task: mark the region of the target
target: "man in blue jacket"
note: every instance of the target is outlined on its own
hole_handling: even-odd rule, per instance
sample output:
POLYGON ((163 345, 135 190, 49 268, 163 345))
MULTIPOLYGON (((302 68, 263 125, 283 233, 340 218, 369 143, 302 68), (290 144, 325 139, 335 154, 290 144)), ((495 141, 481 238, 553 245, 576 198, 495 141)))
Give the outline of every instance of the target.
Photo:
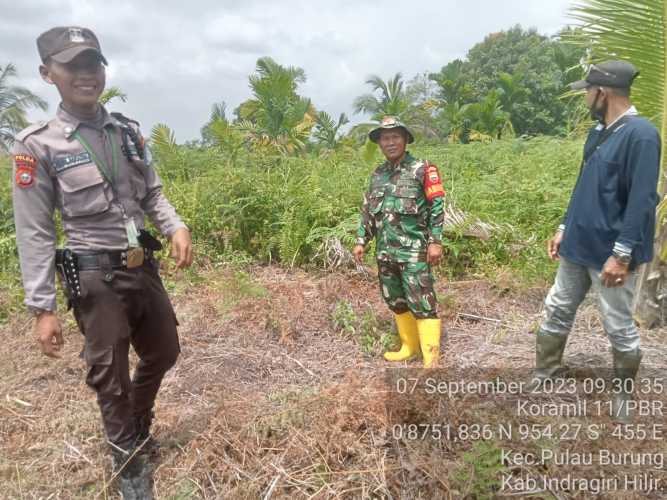
POLYGON ((630 422, 627 402, 631 399, 632 385, 641 361, 640 341, 632 312, 637 266, 652 260, 660 153, 660 137, 655 127, 646 119, 639 117, 629 98, 631 85, 638 72, 632 64, 622 61, 609 61, 592 66, 585 79, 572 84, 572 88, 586 91, 586 102, 593 118, 600 122, 588 133, 581 170, 562 223, 548 245, 550 259, 561 260, 555 282, 544 302, 544 317, 536 336, 536 375, 538 382, 558 375, 562 371, 561 359, 577 309, 592 285, 599 290, 598 302, 604 330, 611 343, 614 369, 612 413, 616 421, 630 422))

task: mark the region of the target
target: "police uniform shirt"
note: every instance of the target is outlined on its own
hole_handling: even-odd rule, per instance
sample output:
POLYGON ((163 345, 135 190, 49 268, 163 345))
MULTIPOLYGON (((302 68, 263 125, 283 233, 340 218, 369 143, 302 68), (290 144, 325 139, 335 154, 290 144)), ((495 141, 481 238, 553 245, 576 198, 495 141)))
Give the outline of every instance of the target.
POLYGON ((123 124, 101 107, 99 117, 89 122, 81 120, 59 107, 55 118, 49 122, 33 125, 18 134, 12 150, 14 165, 13 197, 17 244, 25 292, 25 304, 37 309, 55 310, 55 252, 56 234, 53 216, 55 207, 60 210, 68 248, 81 254, 103 251, 123 250, 128 248, 126 221, 132 219, 138 230, 144 227, 144 214, 148 216, 162 234, 169 237, 178 229, 186 227, 162 192, 161 180, 152 165, 140 158, 135 147, 130 147, 130 160, 123 151, 121 133, 123 124), (113 185, 92 157, 97 156, 110 170, 116 154, 118 170, 113 185), (92 155, 77 137, 78 133, 90 147, 92 155))

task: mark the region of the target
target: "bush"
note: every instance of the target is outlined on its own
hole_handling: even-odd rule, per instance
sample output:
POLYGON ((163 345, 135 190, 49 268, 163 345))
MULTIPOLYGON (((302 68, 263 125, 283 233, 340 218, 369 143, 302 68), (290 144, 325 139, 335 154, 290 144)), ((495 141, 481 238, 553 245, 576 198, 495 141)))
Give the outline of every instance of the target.
MULTIPOLYGON (((372 162, 365 160, 363 154, 348 150, 321 157, 288 158, 244 151, 235 154, 234 160, 218 147, 170 146, 156 149, 157 168, 163 180, 165 193, 192 230, 199 262, 240 261, 254 260, 288 265, 322 266, 325 255, 322 248, 327 239, 336 238, 349 248, 352 244, 361 198, 371 172, 381 159, 377 151, 372 162)), ((445 242, 445 261, 441 269, 455 277, 469 272, 491 277, 500 270, 510 270, 519 282, 530 284, 551 279, 554 267, 547 259, 543 244, 558 226, 577 174, 582 141, 543 137, 530 140, 514 139, 483 144, 424 146, 413 151, 416 156, 427 158, 440 167, 449 199, 471 216, 489 222, 511 225, 513 229, 487 241, 474 240, 458 235, 447 235, 445 242)), ((11 170, 8 158, 0 159, 0 259, 0 275, 14 295, 19 295, 20 279, 15 245, 11 199, 11 170)))
MULTIPOLYGON (((216 259, 239 252, 264 262, 277 262, 287 265, 322 264, 320 248, 327 238, 337 238, 351 247, 361 197, 374 166, 355 153, 338 153, 326 158, 305 157, 299 158, 271 157, 246 152, 234 163, 214 148, 179 147, 176 153, 158 154, 161 173, 165 180, 167 194, 191 227, 199 246, 198 251, 216 259)), ((517 139, 482 144, 430 146, 415 149, 414 154, 428 159, 440 166, 449 198, 459 208, 483 221, 511 225, 513 229, 485 242, 456 235, 447 235, 445 269, 453 276, 469 273, 493 274, 499 268, 508 268, 526 283, 549 280, 554 270, 544 253, 544 242, 553 234, 563 213, 577 173, 581 145, 580 140, 545 138, 517 139)))

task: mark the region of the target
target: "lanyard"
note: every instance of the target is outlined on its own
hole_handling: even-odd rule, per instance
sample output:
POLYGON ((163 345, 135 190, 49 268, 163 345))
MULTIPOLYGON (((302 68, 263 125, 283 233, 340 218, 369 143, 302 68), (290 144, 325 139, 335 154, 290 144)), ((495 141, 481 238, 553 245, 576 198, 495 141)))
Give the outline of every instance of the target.
POLYGON ((114 188, 118 175, 118 155, 115 142, 108 128, 105 128, 106 137, 111 146, 112 158, 112 164, 111 168, 99 157, 95 153, 90 145, 81 135, 78 130, 74 132, 74 136, 92 158, 101 173, 114 188))
POLYGON ((591 148, 584 152, 583 163, 585 164, 595 151, 611 137, 612 133, 623 125, 629 121, 631 115, 623 115, 613 124, 609 127, 607 127, 600 132, 597 138, 595 145, 591 148))

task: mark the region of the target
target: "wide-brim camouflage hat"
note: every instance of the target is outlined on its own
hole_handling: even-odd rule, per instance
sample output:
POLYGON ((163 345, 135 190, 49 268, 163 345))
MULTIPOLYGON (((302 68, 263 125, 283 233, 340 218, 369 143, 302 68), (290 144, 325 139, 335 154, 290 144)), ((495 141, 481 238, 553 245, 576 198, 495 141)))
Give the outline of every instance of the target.
POLYGON ((414 136, 407 127, 407 126, 395 117, 391 116, 385 116, 382 120, 379 126, 369 132, 369 138, 373 143, 378 143, 379 138, 382 130, 392 129, 399 128, 403 129, 406 133, 407 137, 407 144, 410 144, 414 142, 414 136))

